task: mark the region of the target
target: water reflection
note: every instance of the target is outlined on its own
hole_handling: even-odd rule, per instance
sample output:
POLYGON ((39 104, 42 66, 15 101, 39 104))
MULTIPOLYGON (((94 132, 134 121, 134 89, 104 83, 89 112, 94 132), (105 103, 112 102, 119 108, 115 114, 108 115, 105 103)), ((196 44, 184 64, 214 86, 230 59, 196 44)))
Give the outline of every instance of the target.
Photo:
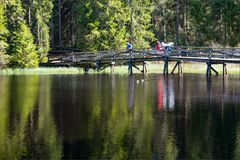
POLYGON ((1 116, 0 125, 0 159, 10 159, 33 158, 40 158, 40 157, 49 159, 60 158, 62 154, 54 152, 56 148, 58 148, 53 140, 58 137, 56 133, 56 128, 54 128, 54 124, 51 113, 51 105, 46 101, 41 99, 50 95, 50 93, 45 91, 50 86, 46 86, 47 83, 41 84, 39 76, 21 76, 17 77, 13 76, 14 77, 0 77, 0 103, 1 116), (46 89, 44 90, 40 89, 39 86, 40 85, 46 89), (37 111, 40 117, 34 116, 37 111), (36 150, 37 148, 40 154, 34 154, 37 153, 36 150), (32 133, 34 132, 38 132, 38 134, 32 133), (45 142, 46 146, 44 147, 45 142))
POLYGON ((172 79, 168 79, 168 77, 164 77, 160 76, 157 82, 158 92, 158 111, 162 111, 170 110, 170 111, 174 109, 175 104, 175 100, 174 85, 174 80, 172 79))
POLYGON ((134 95, 135 95, 134 90, 134 85, 135 79, 134 81, 134 76, 130 75, 129 77, 129 81, 128 92, 129 90, 128 97, 129 97, 128 101, 130 109, 133 109, 134 105, 134 100, 135 102, 134 95))
POLYGON ((0 159, 116 159, 233 159, 239 159, 240 155, 239 149, 240 143, 240 96, 240 85, 237 78, 229 78, 223 79, 214 77, 210 80, 203 76, 197 75, 171 76, 147 75, 143 77, 139 75, 128 76, 112 75, 59 75, 57 76, 28 76, 0 77, 0 159))
POLYGON ((1 148, 0 159, 18 159, 27 154, 27 146, 25 142, 26 135, 25 131, 28 123, 30 114, 34 109, 36 102, 37 95, 38 89, 36 86, 39 80, 36 76, 30 78, 24 77, 19 77, 17 80, 13 77, 9 77, 6 79, 1 77, 0 85, 1 87, 0 97, 1 105, 1 115, 2 119, 0 127, 1 132, 0 141, 1 148))

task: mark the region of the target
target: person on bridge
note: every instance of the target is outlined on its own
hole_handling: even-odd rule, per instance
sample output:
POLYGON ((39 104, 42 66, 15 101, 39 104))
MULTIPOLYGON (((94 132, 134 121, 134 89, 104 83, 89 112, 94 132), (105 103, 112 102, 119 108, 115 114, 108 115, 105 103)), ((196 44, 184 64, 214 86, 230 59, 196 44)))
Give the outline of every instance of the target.
POLYGON ((161 44, 159 40, 158 42, 157 40, 155 48, 158 52, 157 51, 158 54, 163 53, 164 53, 164 49, 161 44))
POLYGON ((133 51, 132 50, 133 47, 131 43, 127 42, 127 48, 129 51, 133 51))
POLYGON ((172 42, 167 43, 161 42, 161 46, 168 52, 166 53, 171 53, 172 51, 172 49, 174 45, 174 43, 172 42))

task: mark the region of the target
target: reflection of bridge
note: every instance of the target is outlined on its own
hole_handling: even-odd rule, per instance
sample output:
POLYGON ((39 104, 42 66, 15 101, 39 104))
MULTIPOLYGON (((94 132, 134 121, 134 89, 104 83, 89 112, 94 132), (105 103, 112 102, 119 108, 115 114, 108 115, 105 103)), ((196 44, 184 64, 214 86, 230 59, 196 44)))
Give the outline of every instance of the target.
POLYGON ((198 62, 206 63, 207 65, 206 75, 210 76, 212 70, 218 76, 218 72, 211 66, 214 64, 222 64, 223 68, 223 75, 227 73, 226 70, 226 64, 231 63, 240 64, 240 48, 217 48, 195 47, 174 47, 171 52, 158 53, 160 51, 152 50, 148 50, 120 52, 111 51, 89 52, 79 52, 75 50, 67 49, 60 51, 62 52, 55 51, 55 53, 50 53, 48 56, 48 63, 43 64, 41 65, 48 66, 70 66, 83 67, 86 72, 89 69, 96 69, 99 71, 109 67, 113 69, 115 65, 128 65, 128 70, 131 75, 134 68, 142 72, 146 72, 146 67, 145 62, 152 61, 164 61, 164 69, 163 73, 166 75, 169 73, 168 68, 170 60, 177 63, 173 68, 172 72, 173 74, 178 66, 178 73, 182 73, 182 69, 181 64, 183 61, 198 62), (140 64, 143 66, 141 70, 137 65, 140 64))

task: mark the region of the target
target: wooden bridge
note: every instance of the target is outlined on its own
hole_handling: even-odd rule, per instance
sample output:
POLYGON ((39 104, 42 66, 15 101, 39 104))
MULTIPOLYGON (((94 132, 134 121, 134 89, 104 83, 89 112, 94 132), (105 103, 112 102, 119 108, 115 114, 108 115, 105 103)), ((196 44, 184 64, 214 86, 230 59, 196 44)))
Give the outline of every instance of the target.
POLYGON ((79 52, 78 50, 70 49, 66 49, 52 52, 48 56, 48 63, 42 64, 40 65, 47 66, 67 66, 82 67, 86 72, 90 69, 95 69, 99 71, 109 67, 113 70, 115 65, 128 65, 128 70, 129 74, 133 74, 133 67, 140 71, 144 73, 147 71, 146 62, 160 61, 164 62, 164 67, 163 74, 166 75, 169 73, 169 62, 176 62, 171 73, 175 72, 176 68, 178 68, 178 73, 182 75, 182 63, 186 61, 195 62, 206 63, 207 66, 206 73, 207 76, 211 76, 211 70, 218 76, 218 71, 214 69, 212 65, 218 64, 222 65, 223 75, 227 74, 226 65, 229 63, 240 64, 240 48, 218 48, 196 47, 174 47, 169 51, 159 51, 151 49, 147 49, 127 51, 111 51, 89 52, 79 52), (140 64, 143 67, 139 67, 140 64))

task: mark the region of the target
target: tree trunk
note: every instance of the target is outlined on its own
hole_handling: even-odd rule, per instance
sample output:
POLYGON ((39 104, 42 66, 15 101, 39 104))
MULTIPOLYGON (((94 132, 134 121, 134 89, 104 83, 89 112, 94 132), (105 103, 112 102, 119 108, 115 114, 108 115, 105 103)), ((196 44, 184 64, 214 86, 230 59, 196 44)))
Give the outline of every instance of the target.
POLYGON ((58 7, 59 21, 59 46, 62 46, 62 29, 61 16, 61 0, 58 0, 58 7))
POLYGON ((178 47, 179 43, 179 0, 176 0, 176 44, 178 47))
POLYGON ((184 28, 185 40, 185 44, 188 45, 188 0, 185 0, 184 11, 184 28))
POLYGON ((167 39, 166 40, 167 35, 166 32, 167 34, 166 29, 166 11, 164 6, 163 9, 163 27, 164 39, 163 37, 165 43, 167 39))

